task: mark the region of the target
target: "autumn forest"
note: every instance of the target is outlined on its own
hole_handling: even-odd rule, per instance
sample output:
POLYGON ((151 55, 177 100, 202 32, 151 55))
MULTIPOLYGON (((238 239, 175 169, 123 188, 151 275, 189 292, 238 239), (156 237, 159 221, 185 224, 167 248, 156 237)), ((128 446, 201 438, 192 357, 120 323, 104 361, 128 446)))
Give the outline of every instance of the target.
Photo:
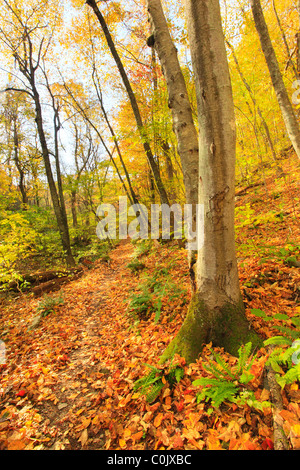
POLYGON ((201 450, 300 450, 300 75, 300 1, 294 0, 2 0, 0 17, 0 450, 103 450, 101 458, 105 464, 142 466, 196 463, 201 450))

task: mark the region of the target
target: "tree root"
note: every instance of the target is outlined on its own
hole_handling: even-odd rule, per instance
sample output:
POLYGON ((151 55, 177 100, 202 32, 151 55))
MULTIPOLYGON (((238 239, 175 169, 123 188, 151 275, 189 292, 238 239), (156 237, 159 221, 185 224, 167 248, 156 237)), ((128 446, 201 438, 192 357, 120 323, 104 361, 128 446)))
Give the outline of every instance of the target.
POLYGON ((274 369, 270 366, 265 366, 265 376, 267 383, 267 388, 270 390, 271 400, 274 406, 273 413, 274 444, 274 450, 289 450, 290 446, 287 438, 278 418, 278 415, 281 410, 283 410, 283 402, 282 398, 281 389, 276 379, 274 369))

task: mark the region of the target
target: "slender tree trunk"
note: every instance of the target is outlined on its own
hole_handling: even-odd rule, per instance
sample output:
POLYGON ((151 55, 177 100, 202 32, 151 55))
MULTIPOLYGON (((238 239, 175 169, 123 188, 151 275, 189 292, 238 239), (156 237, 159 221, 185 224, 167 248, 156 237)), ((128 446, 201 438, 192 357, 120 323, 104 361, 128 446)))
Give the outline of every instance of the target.
POLYGON ((63 219, 65 228, 69 239, 69 233, 67 215, 63 190, 62 178, 60 164, 59 154, 58 135, 60 127, 59 115, 59 111, 55 104, 53 98, 53 105, 54 119, 53 123, 54 127, 54 137, 55 157, 56 175, 59 201, 63 219))
MULTIPOLYGON (((271 136, 267 123, 264 118, 261 110, 259 106, 257 105, 256 100, 251 88, 244 75, 242 71, 235 53, 233 46, 227 41, 226 42, 228 46, 231 50, 236 67, 242 81, 249 94, 255 108, 256 108, 260 118, 265 131, 266 136, 271 152, 273 160, 278 167, 278 161, 276 153, 271 136)), ((282 172, 281 168, 280 169, 282 172)))
POLYGON ((287 54, 288 59, 286 69, 290 64, 292 67, 295 78, 295 80, 299 80, 299 74, 292 58, 292 56, 288 43, 286 35, 282 26, 281 23, 277 10, 275 2, 275 0, 272 0, 272 4, 277 23, 280 30, 287 54))
MULTIPOLYGON (((196 209, 198 201, 198 156, 199 152, 197 131, 194 124, 192 111, 185 81, 179 62, 176 48, 172 40, 160 0, 147 0, 147 4, 151 28, 152 37, 147 41, 157 52, 166 81, 169 97, 169 107, 172 111, 173 129, 177 139, 177 148, 181 161, 186 197, 186 203, 192 206, 193 214, 192 226, 188 228, 195 234, 196 228, 196 209)), ((189 254, 188 259, 191 278, 194 280, 194 267, 196 260, 196 255, 195 250, 189 250, 189 254)))
POLYGON ((77 216, 76 203, 76 190, 74 189, 72 189, 71 194, 71 204, 72 220, 73 228, 77 228, 78 224, 77 216))
POLYGON ((193 120, 192 111, 185 82, 178 59, 176 48, 172 40, 162 7, 160 0, 148 0, 147 4, 153 38, 152 40, 153 46, 157 52, 166 81, 169 97, 169 107, 172 111, 173 125, 173 129, 177 139, 179 157, 180 155, 186 193, 186 202, 192 204, 197 204, 198 200, 198 135, 193 120))
POLYGON ((172 161, 171 156, 171 149, 169 144, 167 140, 165 140, 161 139, 160 145, 164 155, 165 159, 166 166, 168 178, 171 181, 173 181, 174 176, 175 172, 172 161))
POLYGON ((36 114, 36 121, 40 143, 42 150, 42 154, 48 183, 52 202, 59 230, 64 251, 65 251, 67 264, 74 267, 75 263, 71 250, 69 234, 68 230, 62 210, 57 190, 52 171, 49 152, 43 126, 43 122, 42 111, 40 103, 40 98, 34 82, 31 82, 31 85, 34 99, 36 114))
POLYGON ((150 167, 153 174, 154 178, 161 201, 162 204, 168 204, 168 196, 161 178, 158 166, 154 158, 149 142, 146 130, 141 117, 138 104, 134 93, 125 70, 110 33, 104 18, 99 9, 95 0, 87 0, 86 2, 93 10, 101 26, 110 50, 118 68, 124 85, 128 95, 135 118, 142 142, 148 161, 150 167))
POLYGON ((267 25, 264 16, 260 0, 250 0, 251 7, 255 25, 257 31, 259 36, 261 45, 269 71, 272 82, 285 124, 286 130, 298 158, 300 158, 300 129, 282 77, 277 59, 270 37, 267 25))
POLYGON ((132 204, 134 203, 131 194, 126 185, 119 170, 113 155, 116 145, 112 151, 110 151, 105 142, 99 130, 87 115, 86 111, 77 100, 71 90, 65 82, 64 87, 74 102, 74 107, 79 111, 86 121, 94 130, 97 134, 103 146, 108 154, 111 161, 114 167, 116 172, 125 192, 129 199, 132 204))
POLYGON ((203 206, 204 240, 198 239, 198 258, 196 266, 196 288, 185 320, 179 332, 161 358, 162 362, 171 356, 174 351, 184 357, 189 362, 195 361, 204 344, 212 342, 214 346, 220 346, 235 356, 241 344, 250 341, 255 347, 259 342, 258 337, 250 328, 246 317, 240 290, 235 247, 234 216, 235 184, 235 156, 236 134, 234 110, 230 77, 222 28, 219 0, 202 1, 185 0, 189 39, 197 96, 198 120, 200 132, 199 145, 199 204, 203 206))
POLYGON ((93 63, 93 75, 92 73, 94 85, 104 118, 107 124, 114 142, 122 167, 124 171, 127 182, 132 199, 134 204, 138 204, 139 202, 132 185, 130 177, 122 155, 117 137, 111 124, 104 106, 103 101, 102 94, 96 69, 95 63, 93 63))
POLYGON ((28 199, 25 184, 25 177, 23 169, 19 159, 19 139, 16 118, 14 118, 13 123, 13 131, 14 153, 14 161, 17 169, 19 173, 19 181, 18 186, 21 194, 22 200, 22 210, 26 210, 27 209, 28 199))

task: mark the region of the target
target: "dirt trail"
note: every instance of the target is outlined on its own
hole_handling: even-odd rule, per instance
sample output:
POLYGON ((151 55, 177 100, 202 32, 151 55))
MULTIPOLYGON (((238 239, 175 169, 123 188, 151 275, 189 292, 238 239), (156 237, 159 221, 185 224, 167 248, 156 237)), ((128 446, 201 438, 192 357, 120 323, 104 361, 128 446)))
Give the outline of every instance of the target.
MULTIPOLYGON (((39 412, 50 420, 49 425, 57 429, 57 438, 51 448, 53 449, 70 448, 74 449, 85 447, 88 441, 88 449, 102 449, 106 441, 103 433, 96 436, 89 436, 86 425, 90 423, 90 418, 80 419, 82 414, 86 415, 89 408, 93 409, 95 400, 100 389, 104 388, 103 383, 112 372, 98 360, 96 351, 113 346, 113 337, 108 338, 104 331, 108 328, 111 332, 110 318, 108 313, 106 326, 100 318, 109 308, 107 300, 111 290, 118 281, 118 275, 121 269, 129 262, 132 251, 132 244, 122 242, 116 249, 111 252, 109 263, 99 263, 97 267, 87 272, 82 281, 89 290, 89 301, 85 300, 85 308, 81 312, 77 326, 81 331, 81 338, 69 355, 69 359, 67 367, 60 370, 57 376, 54 391, 58 401, 55 405, 53 402, 44 403, 39 412), (74 422, 74 436, 70 427, 70 422, 74 422), (78 441, 77 435, 83 427, 78 441)), ((75 287, 80 289, 80 283, 75 287)), ((70 291, 74 291, 74 285, 70 291)))
MULTIPOLYGON (((122 273, 126 276, 126 265, 129 261, 133 249, 130 243, 124 242, 111 252, 109 263, 99 261, 78 280, 71 282, 63 288, 64 304, 54 313, 44 318, 38 328, 30 332, 17 344, 20 348, 18 365, 14 364, 16 351, 8 351, 14 372, 7 381, 7 386, 0 389, 4 391, 3 401, 0 392, 0 410, 6 408, 10 411, 12 407, 25 418, 39 421, 39 429, 33 445, 35 449, 40 441, 40 448, 63 449, 75 449, 79 448, 102 449, 105 441, 97 426, 93 436, 87 430, 95 413, 89 412, 94 409, 100 392, 104 389, 107 379, 111 376, 112 370, 103 364, 103 357, 109 357, 113 355, 115 328, 110 314, 114 301, 111 293, 122 280, 122 273), (17 388, 17 400, 15 389, 17 388)), ((38 300, 23 296, 11 309, 27 309, 29 318, 35 310, 38 300)), ((13 330, 17 330, 16 336, 25 331, 23 318, 13 330)), ((25 438, 26 448, 32 444, 25 438)), ((21 420, 18 416, 19 421, 14 424, 18 427, 21 420)))

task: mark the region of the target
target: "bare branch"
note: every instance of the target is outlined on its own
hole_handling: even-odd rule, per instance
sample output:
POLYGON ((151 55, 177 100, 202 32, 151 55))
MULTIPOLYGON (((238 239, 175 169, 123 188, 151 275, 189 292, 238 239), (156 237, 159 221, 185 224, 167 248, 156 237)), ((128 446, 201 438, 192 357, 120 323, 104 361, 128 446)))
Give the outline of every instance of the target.
POLYGON ((1 93, 12 91, 24 93, 28 94, 31 98, 34 98, 33 94, 27 90, 26 89, 22 89, 14 87, 8 87, 3 90, 0 90, 0 94, 1 93))

